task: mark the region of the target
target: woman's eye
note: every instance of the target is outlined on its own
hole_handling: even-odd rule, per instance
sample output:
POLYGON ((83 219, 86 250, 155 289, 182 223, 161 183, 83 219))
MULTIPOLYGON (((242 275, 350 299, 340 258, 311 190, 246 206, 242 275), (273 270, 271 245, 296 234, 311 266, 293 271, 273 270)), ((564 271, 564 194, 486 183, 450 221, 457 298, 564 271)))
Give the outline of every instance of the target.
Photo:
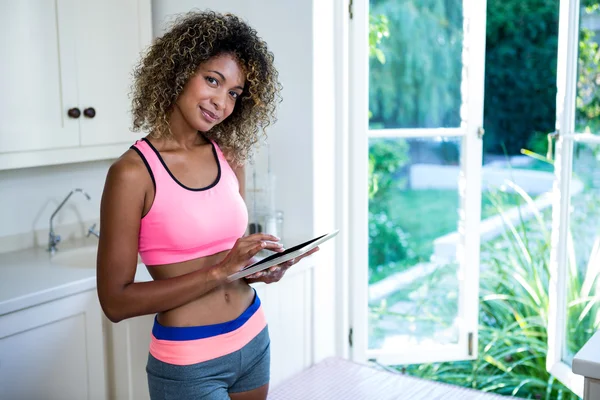
POLYGON ((240 95, 236 92, 232 92, 234 91, 230 92, 230 95, 235 99, 237 99, 239 96, 240 95))
POLYGON ((210 77, 206 77, 207 82, 209 82, 209 83, 214 85, 218 84, 218 82, 215 78, 208 76, 210 77))

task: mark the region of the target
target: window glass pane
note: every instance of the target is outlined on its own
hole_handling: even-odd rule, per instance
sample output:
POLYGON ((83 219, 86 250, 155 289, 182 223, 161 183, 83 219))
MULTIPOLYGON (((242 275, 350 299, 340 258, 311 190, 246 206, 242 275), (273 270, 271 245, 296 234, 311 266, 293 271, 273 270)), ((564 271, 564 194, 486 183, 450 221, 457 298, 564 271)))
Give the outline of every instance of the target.
POLYGON ((463 21, 462 0, 436 0, 432 1, 412 0, 370 0, 370 40, 369 111, 371 129, 396 128, 424 128, 459 127, 461 98, 460 91, 462 70, 463 21))
POLYGON ((596 7, 583 7, 580 18, 579 62, 577 88, 576 128, 576 132, 600 133, 600 55, 599 49, 600 37, 600 8, 596 7))
POLYGON ((567 308, 566 343, 563 356, 565 362, 571 365, 573 357, 600 327, 600 280, 598 276, 600 269, 600 145, 576 143, 574 148, 573 175, 571 183, 570 231, 570 239, 568 254, 567 308))
POLYGON ((458 343, 458 288, 456 253, 459 236, 457 232, 459 199, 458 192, 460 145, 460 139, 395 139, 371 138, 369 145, 370 185, 369 218, 369 349, 382 349, 398 352, 417 344, 433 345, 458 343))
MULTIPOLYGON (((597 278, 600 267, 600 192, 600 145, 575 142, 572 162, 573 173, 570 185, 571 199, 569 226, 570 239, 568 246, 567 316, 565 341, 562 360, 570 366, 574 356, 600 326, 600 310, 599 306, 600 284, 597 278)), ((576 132, 600 134, 600 53, 599 49, 600 37, 600 8, 591 6, 582 8, 580 16, 580 30, 575 128, 576 132)))

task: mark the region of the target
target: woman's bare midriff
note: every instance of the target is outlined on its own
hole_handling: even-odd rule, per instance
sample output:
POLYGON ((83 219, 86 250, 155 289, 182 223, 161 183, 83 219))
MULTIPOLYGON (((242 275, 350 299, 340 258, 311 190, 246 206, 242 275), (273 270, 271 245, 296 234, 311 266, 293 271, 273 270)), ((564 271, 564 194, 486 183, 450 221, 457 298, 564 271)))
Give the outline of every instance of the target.
MULTIPOLYGON (((230 321, 235 319, 243 313, 251 304, 254 298, 254 290, 243 280, 238 280, 218 287, 199 298, 180 307, 158 314, 158 321, 161 325, 178 327, 211 325, 230 321)), ((226 255, 226 251, 214 255, 184 262, 166 265, 148 266, 147 269, 154 280, 161 280, 183 275, 202 269, 211 267, 221 262, 226 255)))

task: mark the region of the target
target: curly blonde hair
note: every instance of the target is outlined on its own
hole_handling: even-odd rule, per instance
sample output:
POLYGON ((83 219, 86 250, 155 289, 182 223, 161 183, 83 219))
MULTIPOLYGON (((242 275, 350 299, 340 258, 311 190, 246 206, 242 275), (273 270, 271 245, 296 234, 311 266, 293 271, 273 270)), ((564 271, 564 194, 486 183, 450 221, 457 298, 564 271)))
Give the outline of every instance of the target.
POLYGON ((236 58, 246 78, 245 87, 230 116, 205 134, 214 140, 226 151, 233 162, 241 164, 251 157, 253 145, 266 136, 265 129, 276 121, 275 108, 280 100, 281 85, 278 80, 278 73, 274 66, 274 57, 256 31, 235 15, 218 13, 211 11, 192 11, 176 18, 170 29, 153 43, 135 68, 132 98, 133 131, 145 130, 154 138, 168 137, 172 135, 169 124, 169 116, 177 99, 187 82, 196 72, 200 65, 215 56, 230 54, 236 58))

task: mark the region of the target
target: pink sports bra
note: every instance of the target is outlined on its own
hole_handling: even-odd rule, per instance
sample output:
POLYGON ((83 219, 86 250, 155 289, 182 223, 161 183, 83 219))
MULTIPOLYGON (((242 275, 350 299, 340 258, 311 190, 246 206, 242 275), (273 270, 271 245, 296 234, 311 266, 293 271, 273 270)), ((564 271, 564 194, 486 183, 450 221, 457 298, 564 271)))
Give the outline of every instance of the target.
POLYGON ((151 208, 141 220, 139 236, 139 252, 142 262, 146 265, 159 265, 176 263, 207 256, 231 249, 238 238, 244 235, 248 221, 248 215, 245 203, 239 192, 239 185, 236 175, 230 167, 221 150, 215 142, 210 140, 218 169, 217 179, 210 185, 199 189, 186 187, 175 178, 154 146, 145 137, 130 147, 137 152, 145 163, 154 184, 155 194, 151 208))

